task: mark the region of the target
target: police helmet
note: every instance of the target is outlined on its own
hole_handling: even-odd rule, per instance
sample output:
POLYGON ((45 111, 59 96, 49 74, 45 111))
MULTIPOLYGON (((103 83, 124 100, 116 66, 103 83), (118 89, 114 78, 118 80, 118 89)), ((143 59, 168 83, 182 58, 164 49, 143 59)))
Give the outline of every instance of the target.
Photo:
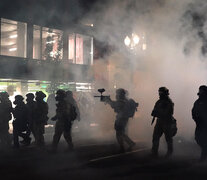
POLYGON ((27 93, 26 96, 28 99, 34 99, 34 94, 32 93, 27 93))
POLYGON ((120 88, 116 90, 116 94, 119 95, 125 96, 127 92, 125 92, 127 91, 122 88, 120 88))
POLYGON ((56 95, 63 97, 67 96, 66 95, 66 92, 64 90, 60 89, 58 91, 57 89, 56 95))
POLYGON ((207 86, 205 85, 201 85, 199 88, 199 90, 207 91, 207 86))
POLYGON ((69 90, 67 92, 66 90, 66 95, 69 96, 73 96, 73 92, 69 90))
POLYGON ((36 97, 43 99, 47 96, 41 91, 38 91, 35 93, 36 97))
POLYGON ((199 88, 199 92, 196 94, 199 95, 201 94, 201 91, 206 94, 207 94, 207 86, 205 85, 201 85, 199 88))
POLYGON ((23 96, 20 95, 16 95, 15 98, 14 104, 17 104, 19 102, 23 102, 24 99, 23 96))
POLYGON ((9 98, 9 94, 5 91, 4 92, 0 92, 0 97, 1 99, 5 99, 9 98))
POLYGON ((164 93, 165 95, 169 95, 169 90, 165 87, 160 87, 158 91, 164 93))

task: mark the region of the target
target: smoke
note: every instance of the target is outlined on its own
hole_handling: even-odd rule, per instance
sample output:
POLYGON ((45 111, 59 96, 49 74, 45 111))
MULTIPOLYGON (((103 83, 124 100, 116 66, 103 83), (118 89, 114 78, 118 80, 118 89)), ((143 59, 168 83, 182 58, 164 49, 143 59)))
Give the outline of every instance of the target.
POLYGON ((96 4, 89 14, 87 18, 92 18, 95 25, 95 38, 101 41, 108 41, 111 46, 116 47, 114 52, 106 58, 110 65, 109 76, 110 84, 110 88, 117 87, 125 87, 129 92, 129 96, 135 99, 140 104, 135 119, 129 121, 129 135, 140 140, 147 139, 151 141, 153 128, 150 124, 152 119, 151 112, 155 103, 158 98, 158 89, 161 85, 169 88, 171 98, 175 105, 174 116, 177 120, 178 126, 178 132, 177 137, 181 137, 193 141, 195 125, 191 116, 191 111, 194 102, 197 98, 198 87, 202 84, 206 84, 206 80, 207 74, 205 58, 206 49, 206 17, 205 13, 207 7, 205 1, 190 0, 178 1, 180 0, 158 1, 149 0, 145 1, 131 1, 106 1, 106 3, 101 2, 96 4), (134 32, 140 35, 141 33, 145 34, 147 47, 145 52, 138 50, 135 56, 127 50, 124 44, 124 38, 134 32))
MULTIPOLYGON (((178 132, 177 136, 192 140, 194 135, 194 131, 195 125, 191 116, 191 110, 194 102, 197 98, 198 87, 202 84, 206 84, 206 79, 207 75, 205 58, 207 46, 207 33, 206 14, 207 6, 205 0, 130 0, 126 1, 122 0, 107 0, 103 1, 99 1, 92 7, 90 12, 84 16, 80 22, 84 22, 88 19, 92 20, 94 25, 94 36, 97 40, 108 43, 115 50, 108 56, 101 60, 96 62, 94 68, 101 73, 107 70, 107 74, 101 81, 96 82, 97 88, 105 86, 107 84, 104 80, 109 79, 109 86, 106 93, 110 94, 114 99, 115 88, 123 87, 129 91, 129 97, 134 99, 140 103, 135 118, 129 121, 128 133, 134 139, 143 140, 147 140, 151 143, 153 128, 150 124, 152 119, 151 112, 158 97, 157 89, 161 86, 166 86, 170 92, 170 96, 175 104, 174 115, 178 123, 178 132), (137 33, 141 38, 142 34, 146 38, 147 50, 145 51, 138 49, 134 55, 124 44, 124 38, 133 32, 137 33), (106 61, 110 63, 108 67, 104 68, 106 61)), ((59 25, 56 19, 61 19, 65 24, 77 21, 78 18, 83 15, 82 9, 77 1, 71 0, 72 4, 61 1, 58 8, 48 11, 47 9, 53 5, 57 6, 59 4, 51 4, 45 1, 34 6, 26 4, 22 7, 27 7, 27 13, 30 14, 28 18, 35 19, 38 25, 47 24, 59 25), (62 8, 66 8, 62 11, 58 11, 62 8)), ((99 134, 103 136, 114 135, 113 125, 115 118, 115 114, 110 107, 105 105, 97 100, 95 100, 94 111, 82 112, 83 121, 80 121, 79 125, 84 124, 84 117, 87 122, 97 122, 101 125, 97 127, 99 134), (93 115, 88 117, 90 113, 93 115)), ((76 77, 82 76, 81 72, 75 70, 70 73, 76 77)), ((22 18, 26 14, 23 10, 16 13, 18 17, 22 18)), ((43 73, 38 70, 33 72, 37 78, 43 73)), ((90 129, 87 133, 83 133, 82 136, 89 137, 90 129)), ((46 79, 51 76, 45 72, 46 79)), ((13 70, 16 67, 8 67, 7 69, 13 70)), ((90 99, 92 95, 86 95, 90 99)))

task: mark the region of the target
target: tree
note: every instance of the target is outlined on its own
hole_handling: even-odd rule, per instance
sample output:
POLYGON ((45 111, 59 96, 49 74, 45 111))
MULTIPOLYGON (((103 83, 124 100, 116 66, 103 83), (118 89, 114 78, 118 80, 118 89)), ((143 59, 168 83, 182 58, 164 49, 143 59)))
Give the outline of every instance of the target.
POLYGON ((54 60, 58 61, 62 59, 63 45, 63 37, 60 33, 58 36, 58 43, 57 50, 55 54, 54 60))
POLYGON ((53 52, 54 40, 54 36, 52 32, 52 29, 49 29, 48 31, 48 35, 46 39, 46 45, 44 53, 44 56, 46 60, 53 60, 53 52))

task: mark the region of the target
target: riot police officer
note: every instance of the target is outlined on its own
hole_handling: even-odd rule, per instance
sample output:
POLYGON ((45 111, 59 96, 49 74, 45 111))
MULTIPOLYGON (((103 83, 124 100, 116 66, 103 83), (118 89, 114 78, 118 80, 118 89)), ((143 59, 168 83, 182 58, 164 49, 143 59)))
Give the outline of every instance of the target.
POLYGON ((29 126, 27 132, 27 133, 29 137, 31 133, 32 133, 35 139, 36 142, 35 132, 34 125, 35 118, 36 102, 34 101, 34 97, 35 97, 33 93, 27 93, 26 96, 26 105, 28 112, 28 120, 29 126))
POLYGON ((44 146, 45 142, 44 140, 45 126, 47 124, 48 118, 48 105, 44 100, 44 98, 47 96, 41 91, 37 91, 35 94, 36 106, 35 113, 34 128, 34 132, 36 140, 36 145, 40 147, 43 146, 44 146))
POLYGON ((12 113, 12 104, 10 100, 9 99, 9 94, 6 92, 1 92, 0 95, 0 141, 1 147, 8 147, 10 144, 11 143, 9 134, 8 129, 9 131, 9 120, 13 119, 12 118, 11 111, 12 113))
POLYGON ((15 97, 15 101, 13 103, 16 105, 14 109, 13 110, 14 121, 13 122, 13 132, 14 148, 19 148, 19 136, 23 138, 25 143, 28 144, 30 144, 31 138, 29 138, 28 134, 23 132, 27 131, 28 127, 28 115, 27 108, 23 100, 25 99, 20 95, 16 95, 15 97))
POLYGON ((63 90, 59 89, 56 93, 56 97, 55 98, 58 103, 55 105, 57 106, 56 111, 56 115, 50 120, 52 120, 56 121, 55 128, 55 133, 53 137, 53 143, 52 141, 53 150, 56 151, 62 133, 65 139, 68 144, 68 150, 72 150, 73 148, 72 138, 71 135, 71 131, 73 120, 71 116, 72 104, 66 101, 66 92, 63 90))
POLYGON ((71 104, 75 107, 77 115, 77 120, 80 121, 80 111, 76 101, 73 96, 73 92, 69 90, 67 91, 66 92, 66 98, 65 99, 67 103, 71 104))
POLYGON ((201 153, 200 160, 203 161, 207 159, 207 121, 207 109, 206 111, 207 103, 207 86, 205 85, 203 85, 199 87, 199 91, 197 95, 200 97, 196 100, 192 109, 192 117, 196 124, 195 135, 195 139, 197 143, 201 148, 201 153))
POLYGON ((159 100, 157 101, 151 114, 152 116, 157 118, 156 124, 154 128, 152 144, 152 156, 157 157, 158 155, 158 151, 160 138, 162 135, 164 133, 167 144, 167 150, 166 157, 169 157, 173 152, 173 138, 171 130, 172 121, 173 121, 174 104, 170 98, 169 97, 169 90, 165 87, 160 87, 158 91, 159 93, 159 100))
POLYGON ((130 151, 132 147, 136 145, 135 144, 127 135, 126 132, 125 132, 129 117, 127 110, 126 112, 126 108, 128 101, 128 100, 126 96, 127 95, 127 91, 121 88, 116 90, 116 101, 112 101, 109 96, 105 101, 107 103, 114 109, 115 113, 117 113, 114 127, 116 131, 116 137, 120 147, 120 152, 124 152, 125 150, 124 143, 125 141, 128 145, 129 146, 128 148, 130 151))

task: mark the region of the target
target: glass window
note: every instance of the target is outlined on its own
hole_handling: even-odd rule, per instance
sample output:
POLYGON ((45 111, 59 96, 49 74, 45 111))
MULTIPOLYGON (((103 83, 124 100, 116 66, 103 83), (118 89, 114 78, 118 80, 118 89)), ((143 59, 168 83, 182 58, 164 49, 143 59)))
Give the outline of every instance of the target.
POLYGON ((83 37, 81 35, 77 34, 76 37, 76 64, 84 64, 83 57, 83 37))
POLYGON ((75 48, 74 50, 75 44, 74 45, 75 41, 75 34, 70 34, 69 36, 69 40, 68 44, 69 44, 68 50, 68 54, 69 62, 71 63, 75 63, 75 57, 74 59, 75 55, 74 57, 75 52, 75 48))
POLYGON ((90 37, 91 43, 90 53, 91 65, 93 64, 94 50, 93 41, 93 37, 90 37))
POLYGON ((38 26, 34 25, 33 28, 33 59, 41 59, 41 49, 40 45, 41 43, 41 39, 40 34, 41 36, 40 31, 40 26, 38 26))
POLYGON ((42 30, 42 59, 45 60, 62 60, 63 54, 63 32, 59 30, 43 27, 42 30))
POLYGON ((26 43, 27 25, 28 24, 24 23, 1 18, 1 23, 1 51, 1 55, 13 56, 22 57, 26 58, 26 43))
POLYGON ((76 64, 85 64, 89 65, 93 63, 93 39, 91 37, 83 35, 77 34, 76 37, 76 64))

